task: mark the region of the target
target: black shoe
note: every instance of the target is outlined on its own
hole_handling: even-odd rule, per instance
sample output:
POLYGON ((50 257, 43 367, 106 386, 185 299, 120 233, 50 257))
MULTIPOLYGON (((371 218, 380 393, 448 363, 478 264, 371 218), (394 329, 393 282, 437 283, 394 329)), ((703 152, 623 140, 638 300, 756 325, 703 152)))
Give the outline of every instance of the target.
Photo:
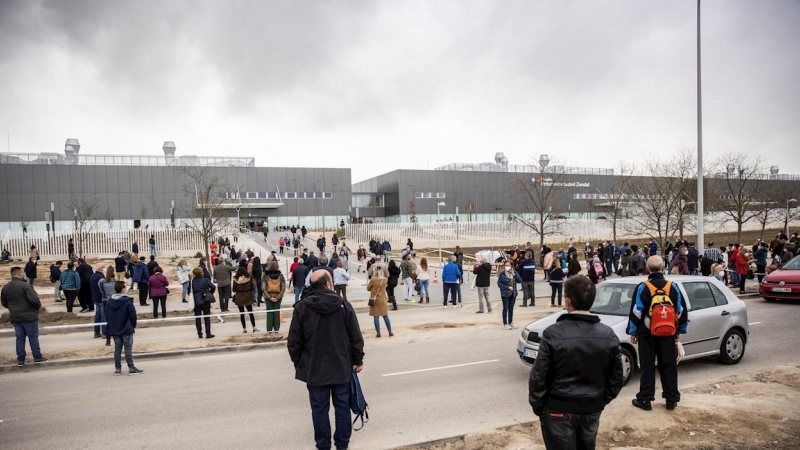
POLYGON ((677 404, 676 402, 668 401, 666 403, 666 409, 672 411, 670 410, 674 410, 676 408, 677 404))
POLYGON ((42 358, 33 361, 37 364, 45 362, 48 360, 46 357, 42 357, 42 358))
POLYGON ((198 332, 197 335, 198 333, 198 338, 202 339, 203 337, 202 332, 198 332))
POLYGON ((526 304, 524 304, 519 307, 528 307, 528 305, 526 304))
POLYGON ((206 337, 206 339, 210 339, 215 337, 215 335, 211 334, 207 334, 206 337))
POLYGON ((188 303, 188 301, 186 300, 182 300, 183 303, 188 303))
POLYGON ((648 411, 652 410, 652 407, 651 402, 647 401, 642 401, 637 398, 636 398, 632 400, 632 405, 643 410, 648 411))
POLYGON ((87 311, 87 310, 88 309, 84 308, 80 310, 79 313, 83 313, 87 311))
POLYGON ((146 303, 142 304, 139 305, 141 306, 150 306, 150 304, 146 303))

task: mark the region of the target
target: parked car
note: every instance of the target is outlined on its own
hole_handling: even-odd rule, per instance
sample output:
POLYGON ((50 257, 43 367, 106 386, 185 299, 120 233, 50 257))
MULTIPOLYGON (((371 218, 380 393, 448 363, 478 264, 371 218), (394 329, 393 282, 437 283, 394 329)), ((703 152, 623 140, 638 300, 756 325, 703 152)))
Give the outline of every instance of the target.
POLYGON ((800 299, 800 255, 785 263, 776 270, 764 277, 759 287, 759 295, 767 301, 774 301, 777 299, 800 299))
MULTIPOLYGON (((749 335, 746 305, 728 288, 716 278, 691 276, 667 276, 681 292, 686 300, 689 322, 686 334, 680 337, 686 352, 684 360, 715 356, 722 364, 736 364, 742 360, 749 335)), ((629 381, 634 371, 639 367, 638 346, 631 344, 630 337, 626 333, 634 290, 644 277, 624 277, 598 283, 594 304, 590 312, 598 316, 602 322, 612 328, 620 341, 625 384, 629 381)), ((563 310, 529 324, 524 328, 518 341, 517 352, 524 364, 533 365, 538 352, 541 333, 561 315, 567 312, 563 310)))

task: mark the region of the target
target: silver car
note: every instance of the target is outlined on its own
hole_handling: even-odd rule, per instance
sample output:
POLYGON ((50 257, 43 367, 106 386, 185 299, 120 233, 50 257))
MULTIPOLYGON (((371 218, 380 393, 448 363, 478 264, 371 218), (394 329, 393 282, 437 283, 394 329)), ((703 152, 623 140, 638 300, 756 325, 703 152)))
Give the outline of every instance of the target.
MULTIPOLYGON (((667 276, 680 290, 686 300, 689 322, 686 334, 680 337, 686 352, 684 360, 693 359, 709 356, 717 356, 718 361, 724 364, 737 364, 743 358, 749 333, 746 305, 716 278, 695 276, 667 276)), ((630 380, 633 370, 639 366, 637 346, 630 344, 630 337, 626 333, 634 289, 645 277, 626 277, 609 280, 598 284, 594 303, 591 312, 600 317, 600 321, 613 329, 620 341, 625 384, 630 380)), ((521 360, 531 366, 537 357, 541 333, 567 311, 562 310, 556 313, 531 323, 524 328, 518 341, 517 352, 521 360)))

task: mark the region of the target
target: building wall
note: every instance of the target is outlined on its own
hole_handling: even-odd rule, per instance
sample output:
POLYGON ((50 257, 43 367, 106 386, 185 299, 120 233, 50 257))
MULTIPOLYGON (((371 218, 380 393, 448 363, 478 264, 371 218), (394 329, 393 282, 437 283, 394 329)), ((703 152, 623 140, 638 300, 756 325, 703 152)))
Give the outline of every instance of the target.
MULTIPOLYGON (((19 230, 21 221, 31 222, 31 230, 44 229, 45 212, 50 210, 50 203, 54 204, 57 229, 68 229, 72 225, 73 213, 69 206, 71 198, 98 197, 102 205, 108 205, 112 218, 123 228, 131 227, 134 220, 142 220, 142 206, 146 206, 148 215, 146 222, 164 226, 169 223, 171 202, 175 201, 176 219, 191 216, 195 200, 193 195, 186 195, 187 180, 180 170, 172 167, 120 166, 91 166, 0 164, 0 230, 6 229, 19 230)), ((211 171, 225 180, 225 190, 236 191, 237 184, 243 199, 246 192, 276 192, 276 187, 282 192, 323 192, 332 192, 332 199, 284 199, 284 204, 275 209, 250 210, 244 207, 240 213, 244 219, 252 213, 254 217, 269 217, 272 224, 295 223, 299 214, 302 223, 321 216, 323 207, 329 228, 336 219, 348 217, 351 197, 351 184, 350 169, 233 167, 213 167, 211 171)), ((230 217, 236 217, 236 209, 228 210, 230 217)))

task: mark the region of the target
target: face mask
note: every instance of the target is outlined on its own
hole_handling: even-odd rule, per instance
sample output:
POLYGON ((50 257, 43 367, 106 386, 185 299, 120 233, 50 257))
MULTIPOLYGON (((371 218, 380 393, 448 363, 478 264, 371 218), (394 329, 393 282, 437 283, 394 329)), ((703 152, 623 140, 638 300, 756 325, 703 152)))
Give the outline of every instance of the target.
POLYGON ((505 269, 508 273, 509 272, 511 271, 511 267, 510 266, 506 266, 505 269))

